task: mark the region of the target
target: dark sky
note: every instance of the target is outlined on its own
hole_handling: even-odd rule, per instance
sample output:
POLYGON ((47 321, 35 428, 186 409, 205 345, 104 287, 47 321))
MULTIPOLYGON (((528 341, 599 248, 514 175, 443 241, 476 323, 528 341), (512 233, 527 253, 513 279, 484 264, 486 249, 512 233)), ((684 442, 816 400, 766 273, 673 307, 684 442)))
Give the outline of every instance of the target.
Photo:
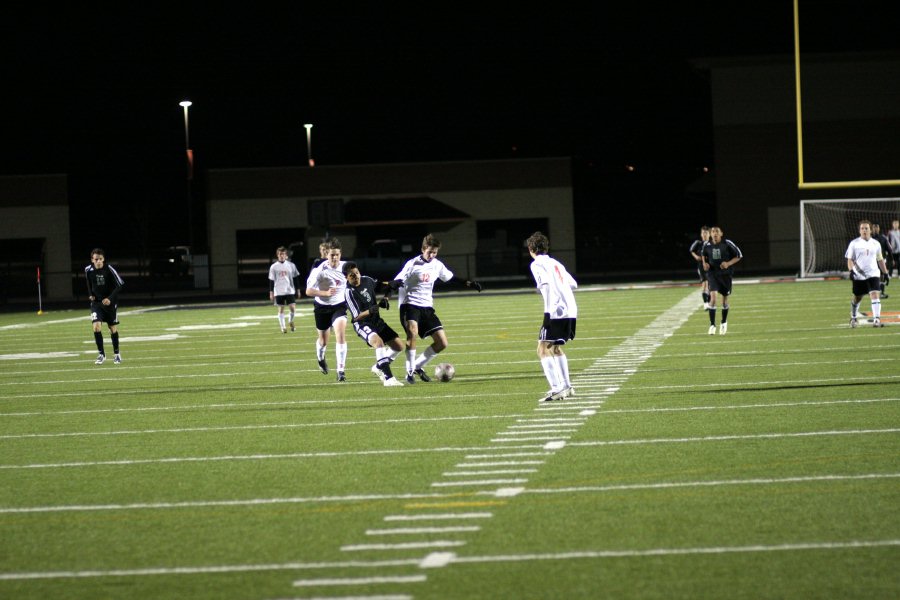
MULTIPOLYGON (((190 140, 199 168, 298 165, 306 163, 305 121, 313 123, 312 146, 317 165, 572 155, 608 162, 672 163, 673 170, 707 165, 713 156, 708 80, 689 63, 691 58, 734 55, 789 54, 793 51, 791 1, 763 2, 674 2, 662 10, 643 3, 599 3, 591 9, 566 9, 564 3, 531 8, 466 4, 366 5, 341 10, 326 2, 310 10, 308 2, 291 9, 253 2, 232 13, 206 3, 135 7, 79 5, 62 14, 54 7, 4 8, 3 37, 4 138, 0 174, 68 172, 73 211, 95 204, 168 206, 184 196, 184 122, 179 100, 190 98, 190 140)), ((800 6, 810 30, 800 36, 809 51, 866 49, 893 42, 884 2, 803 1, 800 6)))

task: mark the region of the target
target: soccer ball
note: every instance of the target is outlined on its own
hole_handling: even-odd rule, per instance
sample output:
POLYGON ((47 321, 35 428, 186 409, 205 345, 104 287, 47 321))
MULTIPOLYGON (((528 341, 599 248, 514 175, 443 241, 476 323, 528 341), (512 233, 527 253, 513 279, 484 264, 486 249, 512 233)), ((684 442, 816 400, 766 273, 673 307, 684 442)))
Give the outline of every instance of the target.
POLYGON ((434 373, 435 378, 442 382, 447 382, 451 381, 455 374, 455 369, 453 365, 449 363, 441 363, 435 366, 434 373))

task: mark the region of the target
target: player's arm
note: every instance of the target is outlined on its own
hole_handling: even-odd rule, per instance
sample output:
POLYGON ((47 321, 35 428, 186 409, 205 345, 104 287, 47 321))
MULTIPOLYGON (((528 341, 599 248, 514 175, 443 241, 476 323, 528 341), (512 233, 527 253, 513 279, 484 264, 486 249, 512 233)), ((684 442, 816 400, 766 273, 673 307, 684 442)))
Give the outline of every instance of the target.
POLYGON ((108 295, 107 298, 110 304, 117 304, 118 295, 124 286, 124 281, 118 273, 111 265, 107 267, 112 277, 113 288, 108 295))

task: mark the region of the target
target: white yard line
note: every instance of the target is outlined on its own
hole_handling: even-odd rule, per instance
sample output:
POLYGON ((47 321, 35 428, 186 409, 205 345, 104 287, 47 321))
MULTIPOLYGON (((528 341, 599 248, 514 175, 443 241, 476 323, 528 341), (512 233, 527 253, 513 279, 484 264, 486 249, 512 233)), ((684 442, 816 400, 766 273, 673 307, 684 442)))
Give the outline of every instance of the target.
POLYGON ((569 446, 587 447, 592 446, 631 445, 677 443, 694 443, 716 441, 750 440, 807 437, 820 436, 861 435, 900 433, 900 428, 886 428, 884 429, 864 429, 774 433, 708 436, 673 438, 660 438, 586 441, 570 442, 569 446))

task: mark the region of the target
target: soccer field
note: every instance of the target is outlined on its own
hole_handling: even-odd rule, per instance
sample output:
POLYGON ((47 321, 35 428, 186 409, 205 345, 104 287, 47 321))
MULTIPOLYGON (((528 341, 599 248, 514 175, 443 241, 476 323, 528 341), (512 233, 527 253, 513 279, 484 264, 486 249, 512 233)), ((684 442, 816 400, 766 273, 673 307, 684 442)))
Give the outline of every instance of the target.
MULTIPOLYGON (((126 294, 119 314, 123 364, 93 365, 96 352, 86 311, 0 314, 0 599, 192 598, 546 599, 643 598, 897 598, 900 593, 900 329, 894 299, 884 301, 885 328, 848 328, 850 283, 822 282, 735 285, 728 335, 710 335, 698 288, 579 289, 578 338, 566 348, 577 396, 556 403, 538 403, 548 388, 535 352, 542 300, 532 289, 526 293, 438 295, 435 303, 451 343, 440 359, 457 367, 454 381, 387 388, 369 371, 375 353, 349 333, 348 381, 341 385, 316 367, 311 305, 301 303, 296 333, 281 334, 273 307, 264 303, 193 307, 134 307, 126 294)), ((385 317, 399 331, 395 305, 385 317)), ((327 360, 334 365, 333 339, 327 360)))

